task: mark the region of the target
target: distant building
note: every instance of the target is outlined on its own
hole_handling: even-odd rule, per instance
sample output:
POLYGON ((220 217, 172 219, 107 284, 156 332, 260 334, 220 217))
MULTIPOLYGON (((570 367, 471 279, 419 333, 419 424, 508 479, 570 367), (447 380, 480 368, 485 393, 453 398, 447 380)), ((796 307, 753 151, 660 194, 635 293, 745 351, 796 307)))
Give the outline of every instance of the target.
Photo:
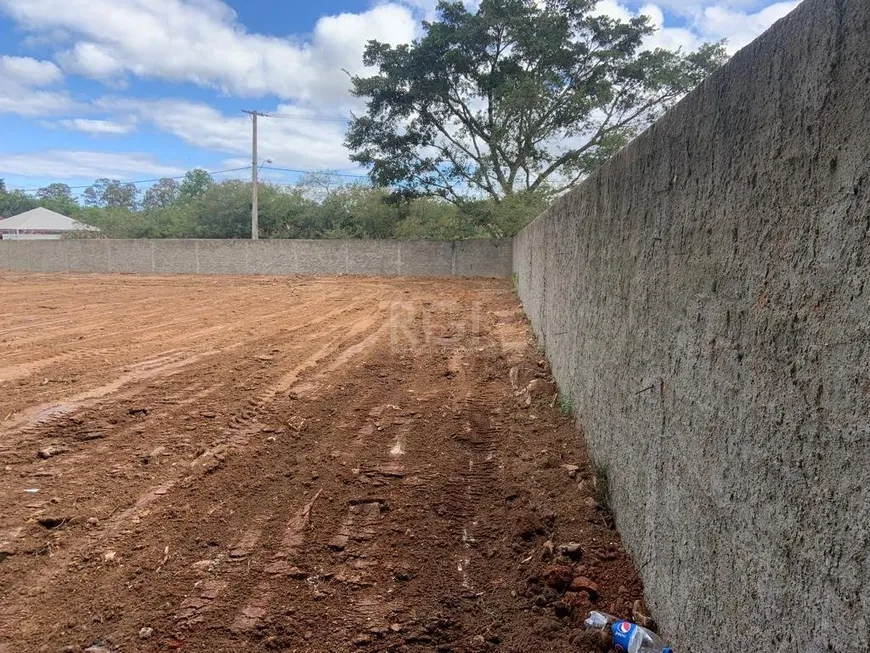
POLYGON ((94 227, 78 222, 66 216, 39 206, 38 208, 4 219, 0 219, 0 240, 42 240, 59 239, 65 235, 83 231, 100 231, 94 227))

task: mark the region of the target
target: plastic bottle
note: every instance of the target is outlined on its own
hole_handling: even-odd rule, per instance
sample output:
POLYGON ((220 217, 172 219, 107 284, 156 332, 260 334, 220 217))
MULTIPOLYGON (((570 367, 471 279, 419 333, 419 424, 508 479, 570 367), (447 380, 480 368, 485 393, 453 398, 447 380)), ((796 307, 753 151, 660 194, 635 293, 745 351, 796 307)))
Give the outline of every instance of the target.
POLYGON ((612 632, 614 648, 618 651, 628 653, 673 653, 672 649, 656 634, 649 630, 633 623, 603 612, 593 611, 585 621, 586 628, 593 630, 603 630, 609 626, 612 632))

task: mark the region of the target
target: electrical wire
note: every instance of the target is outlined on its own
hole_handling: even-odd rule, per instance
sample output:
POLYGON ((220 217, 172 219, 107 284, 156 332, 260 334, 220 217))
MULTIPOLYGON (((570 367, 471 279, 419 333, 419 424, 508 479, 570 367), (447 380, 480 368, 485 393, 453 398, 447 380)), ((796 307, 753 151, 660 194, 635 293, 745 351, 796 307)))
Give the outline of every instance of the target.
POLYGON ((351 121, 350 117, 318 115, 308 116, 292 114, 268 114, 268 118, 273 118, 293 120, 300 120, 342 122, 346 123, 351 121))
MULTIPOLYGON (((259 166, 263 170, 270 170, 288 172, 299 174, 309 174, 321 172, 325 174, 340 177, 362 179, 368 179, 367 175, 321 171, 297 169, 269 166, 259 166)), ((136 185, 148 183, 156 183, 164 179, 168 179, 175 180, 184 179, 186 175, 137 180, 123 183, 136 185)), ((207 174, 214 175, 250 170, 252 166, 244 166, 242 167, 216 171, 206 171, 207 174)), ((83 190, 91 187, 94 184, 84 184, 86 185, 68 186, 69 190, 83 190)), ((45 186, 17 189, 24 192, 36 192, 46 187, 45 186)))
POLYGON ((268 166, 262 166, 262 170, 271 170, 289 172, 303 174, 322 173, 328 176, 333 176, 364 179, 369 177, 366 175, 334 172, 326 170, 321 170, 317 171, 296 169, 268 166))
MULTIPOLYGON (((155 183, 165 179, 177 180, 186 178, 186 173, 185 175, 139 180, 121 183, 136 185, 146 183, 155 183)), ((210 175, 215 175, 246 170, 250 170, 251 166, 242 167, 217 171, 205 171, 210 175)), ((71 190, 79 190, 86 189, 94 185, 93 183, 77 186, 67 186, 71 190)), ((33 192, 38 191, 48 186, 42 186, 40 187, 27 188, 17 189, 26 192, 33 192)))

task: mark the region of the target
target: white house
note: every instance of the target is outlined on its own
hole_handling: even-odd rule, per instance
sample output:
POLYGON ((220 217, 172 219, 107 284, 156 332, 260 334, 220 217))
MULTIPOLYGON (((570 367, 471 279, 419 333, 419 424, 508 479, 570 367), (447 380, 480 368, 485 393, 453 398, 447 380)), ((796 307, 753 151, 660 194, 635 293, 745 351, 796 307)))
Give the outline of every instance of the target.
POLYGON ((0 240, 19 240, 60 239, 63 235, 83 231, 100 231, 94 227, 78 222, 66 216, 39 206, 38 208, 4 219, 0 219, 0 240))

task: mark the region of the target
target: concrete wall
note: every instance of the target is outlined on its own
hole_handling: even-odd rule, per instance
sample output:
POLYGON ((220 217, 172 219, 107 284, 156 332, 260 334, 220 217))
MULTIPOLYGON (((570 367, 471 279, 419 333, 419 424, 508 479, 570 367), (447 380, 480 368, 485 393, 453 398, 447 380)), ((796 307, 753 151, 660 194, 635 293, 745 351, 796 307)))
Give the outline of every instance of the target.
POLYGON ((511 273, 512 244, 510 239, 459 241, 455 242, 371 240, 128 240, 85 239, 81 240, 9 242, 0 241, 0 269, 46 272, 77 271, 171 274, 178 273, 205 274, 304 274, 335 275, 472 276, 509 277, 511 273))
POLYGON ((866 0, 806 0, 580 187, 557 202, 515 239, 514 262, 520 296, 563 390, 570 393, 594 459, 607 473, 618 527, 641 572, 653 612, 681 653, 809 652, 866 653, 870 648, 870 239, 870 5, 866 0))

